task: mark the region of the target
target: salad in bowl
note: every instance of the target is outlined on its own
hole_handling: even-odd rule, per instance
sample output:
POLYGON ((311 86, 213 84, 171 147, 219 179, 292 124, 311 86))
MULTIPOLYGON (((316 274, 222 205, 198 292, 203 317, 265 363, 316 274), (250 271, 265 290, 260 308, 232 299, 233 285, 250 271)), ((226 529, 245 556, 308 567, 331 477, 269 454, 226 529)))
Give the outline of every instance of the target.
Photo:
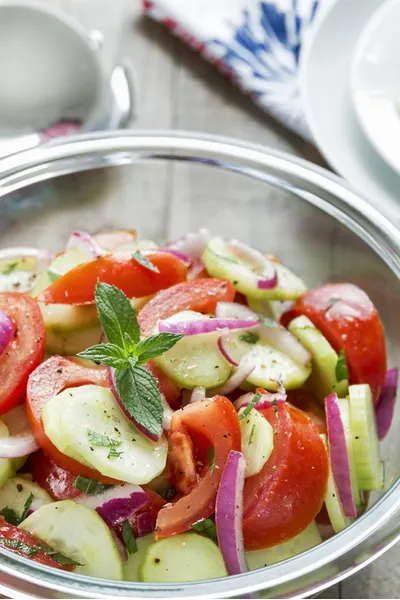
POLYGON ((80 230, 72 233, 60 255, 27 247, 0 250, 0 546, 49 567, 107 579, 149 582, 178 582, 220 578, 267 566, 305 551, 350 525, 367 507, 369 491, 383 489, 384 468, 379 449, 392 421, 397 385, 397 369, 387 369, 385 334, 377 311, 364 291, 350 283, 331 283, 312 289, 277 258, 234 239, 224 239, 203 229, 160 248, 152 241, 139 239, 134 231, 114 231, 94 236, 80 230))

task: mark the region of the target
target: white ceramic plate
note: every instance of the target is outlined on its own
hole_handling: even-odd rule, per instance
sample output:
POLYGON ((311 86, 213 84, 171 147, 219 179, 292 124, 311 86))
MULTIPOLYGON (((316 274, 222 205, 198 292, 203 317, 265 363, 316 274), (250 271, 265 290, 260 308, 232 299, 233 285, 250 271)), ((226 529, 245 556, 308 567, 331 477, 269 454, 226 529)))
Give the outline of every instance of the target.
POLYGON ((336 0, 318 17, 302 51, 300 78, 301 92, 305 113, 313 136, 322 153, 333 168, 346 179, 373 204, 392 218, 400 221, 400 177, 377 153, 368 141, 360 126, 351 100, 350 87, 350 67, 357 40, 370 17, 381 4, 381 0, 336 0))
POLYGON ((371 143, 377 151, 396 171, 400 173, 400 0, 388 0, 372 16, 366 26, 355 48, 351 73, 351 92, 354 105, 360 124, 371 143))

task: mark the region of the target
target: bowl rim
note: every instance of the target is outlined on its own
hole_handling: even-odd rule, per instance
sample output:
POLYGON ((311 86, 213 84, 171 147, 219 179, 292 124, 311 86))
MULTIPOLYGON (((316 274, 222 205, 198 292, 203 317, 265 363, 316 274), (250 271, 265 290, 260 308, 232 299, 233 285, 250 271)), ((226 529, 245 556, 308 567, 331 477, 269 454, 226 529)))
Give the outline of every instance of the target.
MULTIPOLYGON (((10 156, 0 161, 0 199, 10 193, 30 185, 67 174, 108 166, 127 165, 144 158, 194 161, 232 170, 282 188, 317 206, 343 224, 370 246, 400 280, 400 231, 390 220, 380 213, 339 177, 307 161, 267 147, 224 137, 200 134, 196 132, 162 131, 126 131, 71 136, 60 143, 50 142, 40 147, 10 156)), ((196 596, 219 597, 232 597, 285 584, 319 569, 353 550, 386 526, 400 511, 400 480, 396 481, 381 498, 349 527, 320 545, 288 560, 262 569, 221 579, 171 584, 154 584, 110 581, 49 569, 0 548, 0 555, 4 560, 0 570, 26 581, 63 592, 79 592, 79 597, 92 597, 125 596, 131 592, 136 597, 196 596)), ((315 592, 349 575, 361 566, 359 562, 350 569, 338 573, 325 584, 308 588, 315 592)), ((386 541, 373 555, 380 554, 394 543, 400 535, 396 530, 396 537, 386 541)), ((369 557, 362 560, 365 564, 373 559, 369 557)))

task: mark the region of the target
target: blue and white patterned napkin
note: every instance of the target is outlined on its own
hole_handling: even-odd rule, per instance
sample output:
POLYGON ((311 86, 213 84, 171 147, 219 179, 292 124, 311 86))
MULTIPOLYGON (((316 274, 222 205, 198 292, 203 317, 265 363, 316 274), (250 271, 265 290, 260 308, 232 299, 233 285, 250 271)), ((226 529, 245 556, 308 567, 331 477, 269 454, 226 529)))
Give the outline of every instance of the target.
POLYGON ((156 20, 160 21, 176 35, 211 62, 231 79, 259 105, 286 126, 305 138, 311 139, 304 117, 299 96, 298 79, 299 57, 303 41, 319 7, 325 0, 143 0, 145 11, 156 20))

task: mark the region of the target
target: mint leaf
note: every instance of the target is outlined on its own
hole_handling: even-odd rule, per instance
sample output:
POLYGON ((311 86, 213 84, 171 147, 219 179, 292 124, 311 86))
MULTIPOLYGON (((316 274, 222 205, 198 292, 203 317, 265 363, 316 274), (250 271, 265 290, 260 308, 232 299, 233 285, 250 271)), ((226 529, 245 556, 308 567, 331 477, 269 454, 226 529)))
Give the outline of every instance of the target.
POLYGON ((35 547, 39 550, 43 551, 55 562, 62 565, 83 566, 84 565, 62 554, 44 542, 41 541, 36 543, 35 547))
POLYGON ((102 447, 117 447, 121 445, 121 442, 113 439, 106 435, 98 433, 90 429, 88 431, 88 438, 91 444, 102 447))
POLYGON ((254 396, 250 403, 244 408, 243 412, 240 413, 239 418, 241 420, 245 419, 261 398, 262 396, 261 392, 257 392, 254 396))
POLYGON ((256 344, 259 340, 260 339, 259 335, 253 332, 249 331, 248 331, 238 336, 240 340, 249 344, 256 344))
POLYGON ((216 529, 216 525, 212 519, 206 518, 208 519, 203 519, 191 525, 191 528, 197 531, 206 535, 216 543, 218 543, 217 533, 216 529))
POLYGON ((108 343, 102 344, 95 345, 76 355, 82 358, 87 359, 112 367, 124 369, 129 367, 129 361, 123 349, 114 344, 108 343))
POLYGON ((133 342, 138 343, 140 339, 140 330, 135 311, 124 293, 116 287, 99 281, 96 286, 95 297, 100 323, 108 342, 116 345, 126 350, 125 333, 128 333, 133 342))
POLYGON ((34 496, 31 492, 24 505, 24 506, 22 514, 20 518, 20 522, 22 522, 27 516, 27 514, 32 503, 34 499, 34 496))
POLYGON ((137 547, 136 540, 133 533, 130 525, 128 520, 123 521, 122 533, 122 537, 127 550, 129 554, 133 554, 137 552, 137 547))
POLYGON ((107 458, 110 459, 115 458, 119 458, 123 453, 124 452, 119 452, 113 447, 111 447, 108 454, 107 458))
POLYGON ((216 457, 215 456, 215 450, 213 445, 210 445, 208 449, 208 458, 210 467, 209 472, 210 476, 212 475, 215 468, 216 457))
POLYGON ((342 348, 340 351, 337 362, 335 370, 335 374, 337 382, 339 383, 344 380, 347 380, 349 376, 348 371, 347 362, 344 349, 342 348))
POLYGON ((31 557, 35 556, 39 552, 40 548, 34 547, 24 543, 22 541, 15 539, 7 539, 0 536, 0 545, 1 545, 7 548, 13 549, 26 556, 31 557))
POLYGON ((132 254, 132 258, 133 258, 140 264, 146 268, 154 272, 159 273, 159 271, 158 267, 154 265, 151 261, 138 250, 138 251, 132 254))
POLYGON ((1 274, 8 275, 12 273, 17 267, 18 265, 18 261, 14 262, 12 262, 7 265, 1 272, 1 274))
POLYGON ((125 408, 134 419, 153 435, 157 436, 161 435, 162 427, 163 407, 161 397, 156 380, 146 368, 142 366, 130 366, 130 368, 125 370, 117 370, 115 373, 115 380, 118 393, 125 408))
POLYGON ((113 487, 112 485, 104 484, 100 483, 95 480, 81 476, 78 476, 74 482, 74 487, 79 490, 88 495, 97 495, 113 487))
POLYGON ((164 332, 149 337, 143 340, 137 345, 136 352, 139 358, 138 364, 141 364, 164 353, 174 346, 178 341, 184 337, 184 334, 176 334, 164 332))
POLYGON ((20 524, 21 520, 19 516, 17 514, 14 509, 12 509, 7 506, 6 506, 0 511, 0 515, 3 516, 6 521, 10 524, 17 526, 20 524))

